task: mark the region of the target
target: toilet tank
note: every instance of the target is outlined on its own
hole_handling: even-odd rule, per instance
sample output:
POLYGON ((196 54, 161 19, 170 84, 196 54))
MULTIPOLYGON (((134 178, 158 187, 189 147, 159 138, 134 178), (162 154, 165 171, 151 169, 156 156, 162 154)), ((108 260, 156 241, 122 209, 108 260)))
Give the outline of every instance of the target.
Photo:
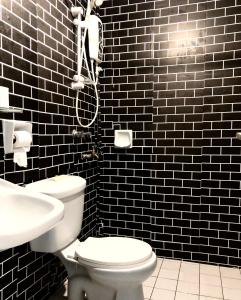
POLYGON ((64 248, 75 240, 78 236, 81 230, 82 224, 84 205, 84 199, 86 183, 86 180, 78 176, 66 175, 62 175, 51 178, 42 180, 26 185, 26 189, 49 195, 58 199, 64 203, 64 217, 56 226, 46 233, 35 239, 30 242, 31 250, 39 252, 54 253, 64 248))

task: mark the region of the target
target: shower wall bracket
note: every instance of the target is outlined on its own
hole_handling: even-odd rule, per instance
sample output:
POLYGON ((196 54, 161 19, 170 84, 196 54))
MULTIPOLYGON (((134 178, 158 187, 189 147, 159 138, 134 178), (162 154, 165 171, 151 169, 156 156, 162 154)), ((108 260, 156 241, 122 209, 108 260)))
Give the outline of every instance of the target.
POLYGON ((89 79, 87 79, 83 76, 78 77, 78 75, 74 75, 73 80, 75 81, 72 84, 72 88, 75 89, 83 89, 85 85, 94 85, 95 83, 95 82, 89 79))
POLYGON ((71 83, 71 85, 72 89, 77 90, 83 89, 85 85, 85 81, 83 76, 80 76, 80 77, 77 75, 75 75, 73 79, 75 81, 71 83))
POLYGON ((73 24, 76 26, 80 26, 82 28, 88 28, 88 23, 85 21, 80 21, 79 18, 76 18, 73 20, 73 24))
POLYGON ((83 9, 84 8, 80 7, 73 6, 71 9, 72 16, 74 17, 78 17, 79 15, 83 15, 84 11, 83 13, 83 9))
POLYGON ((80 90, 84 89, 85 85, 92 85, 95 83, 91 80, 86 79, 83 75, 82 77, 81 73, 82 63, 84 51, 83 51, 82 47, 84 47, 84 42, 83 42, 81 30, 84 29, 86 33, 88 27, 88 23, 85 19, 83 22, 82 17, 84 12, 82 7, 71 7, 71 12, 74 18, 73 23, 77 28, 77 37, 78 41, 77 44, 78 58, 78 62, 77 66, 78 68, 77 72, 78 74, 73 77, 73 81, 71 84, 72 89, 75 90, 80 90))

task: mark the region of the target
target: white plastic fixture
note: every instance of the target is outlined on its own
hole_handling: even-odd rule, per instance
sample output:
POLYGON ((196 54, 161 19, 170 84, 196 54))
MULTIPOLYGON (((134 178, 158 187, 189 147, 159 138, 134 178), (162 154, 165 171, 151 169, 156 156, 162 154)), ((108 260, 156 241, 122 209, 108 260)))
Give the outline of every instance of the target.
POLYGON ((122 148, 132 148, 133 142, 133 134, 132 130, 115 130, 114 143, 115 147, 122 148))
POLYGON ((156 256, 149 245, 142 241, 120 237, 94 238, 89 238, 85 241, 81 242, 77 239, 81 229, 83 212, 86 181, 82 178, 71 175, 64 175, 42 180, 28 185, 26 189, 45 193, 55 197, 64 202, 65 208, 64 218, 53 229, 34 240, 30 242, 31 250, 46 253, 54 253, 63 263, 68 273, 68 299, 75 300, 80 300, 80 295, 87 294, 88 299, 109 300, 144 300, 142 284, 152 273, 156 266, 156 256))
POLYGON ((100 6, 103 4, 103 0, 95 0, 95 6, 99 7, 100 6))
POLYGON ((78 176, 66 175, 62 175, 42 180, 32 183, 26 186, 27 191, 37 191, 59 199, 64 203, 65 210, 64 217, 55 227, 36 239, 30 242, 31 249, 35 251, 46 252, 53 253, 65 247, 77 238, 81 230, 84 206, 84 197, 86 184, 86 180, 78 176))
POLYGON ((89 47, 89 53, 90 59, 95 60, 96 64, 100 64, 102 62, 103 48, 103 26, 102 22, 98 16, 94 15, 90 15, 88 18, 88 27, 89 47))
POLYGON ((90 127, 93 124, 97 117, 99 108, 99 97, 97 87, 99 73, 101 69, 97 65, 102 62, 103 48, 103 26, 101 20, 96 16, 91 14, 92 9, 100 6, 103 4, 103 0, 88 0, 86 12, 84 21, 82 20, 83 10, 81 7, 72 7, 71 10, 73 17, 75 18, 73 22, 77 29, 77 75, 74 76, 74 80, 71 84, 72 89, 76 90, 76 114, 77 120, 80 126, 86 128, 90 127), (79 115, 79 101, 80 103, 79 94, 80 90, 84 88, 86 84, 87 85, 93 85, 96 96, 96 108, 94 116, 88 124, 84 125, 81 121, 79 115), (85 47, 85 43, 87 35, 88 31, 89 43, 89 51, 91 63, 91 71, 90 69, 85 47), (82 75, 82 69, 84 60, 88 74, 88 78, 84 78, 82 75))
POLYGON ((81 7, 77 7, 73 6, 72 8, 71 6, 71 12, 73 16, 73 17, 77 17, 79 15, 83 15, 83 8, 81 7))
POLYGON ((0 87, 0 107, 5 108, 9 108, 9 88, 1 86, 0 87))
MULTIPOLYGON (((25 131, 32 135, 32 124, 29 122, 22 121, 6 120, 2 120, 3 131, 3 135, 4 149, 5 154, 12 153, 14 152, 14 135, 15 131, 25 131)), ((31 144, 27 145, 26 150, 27 152, 30 151, 30 145, 31 144)))
POLYGON ((152 254, 152 249, 150 245, 140 240, 135 239, 131 238, 115 237, 107 237, 97 238, 89 237, 85 242, 81 243, 81 246, 76 249, 76 255, 79 261, 83 261, 88 263, 91 265, 101 265, 105 267, 111 266, 114 267, 125 267, 129 265, 139 264, 144 262, 151 258, 152 254), (138 248, 138 252, 136 251, 138 248), (98 251, 95 250, 98 249, 98 251))
POLYGON ((54 198, 33 192, 29 192, 24 188, 2 179, 0 179, 0 191, 1 195, 0 200, 0 251, 17 246, 30 241, 34 239, 53 228, 63 217, 64 213, 64 206, 62 202, 54 198))

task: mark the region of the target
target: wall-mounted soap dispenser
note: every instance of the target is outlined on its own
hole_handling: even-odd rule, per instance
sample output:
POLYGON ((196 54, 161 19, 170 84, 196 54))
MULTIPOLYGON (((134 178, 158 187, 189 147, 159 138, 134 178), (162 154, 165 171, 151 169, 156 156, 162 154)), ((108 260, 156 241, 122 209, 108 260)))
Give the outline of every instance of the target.
POLYGON ((30 146, 32 142, 32 125, 30 122, 18 121, 6 120, 2 120, 3 130, 3 134, 4 150, 5 154, 12 153, 14 153, 14 162, 18 164, 19 166, 23 167, 27 167, 27 154, 30 150, 30 146))
POLYGON ((115 147, 122 148, 132 148, 133 142, 133 134, 132 130, 115 130, 115 132, 114 143, 115 147))

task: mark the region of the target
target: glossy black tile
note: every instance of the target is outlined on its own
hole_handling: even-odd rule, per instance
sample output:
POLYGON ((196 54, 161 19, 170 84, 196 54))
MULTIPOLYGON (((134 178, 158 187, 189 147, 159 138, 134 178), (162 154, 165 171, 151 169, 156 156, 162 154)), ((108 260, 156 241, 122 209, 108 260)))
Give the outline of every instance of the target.
MULTIPOLYGON (((123 113, 127 107, 128 116, 118 117, 118 109, 114 109, 115 119, 111 107, 118 107, 120 90, 110 89, 111 94, 102 93, 102 98, 109 99, 103 112, 104 119, 120 123, 121 128, 134 130, 136 139, 132 153, 136 153, 141 149, 143 153, 150 149, 149 163, 137 154, 133 157, 127 156, 130 150, 126 150, 125 155, 121 155, 122 165, 120 169, 116 162, 120 157, 110 156, 111 162, 102 172, 107 175, 113 165, 126 179, 128 184, 125 188, 130 199, 134 199, 138 196, 132 191, 136 181, 128 178, 134 173, 151 187, 150 201, 159 204, 160 208, 148 214, 157 216, 154 222, 161 222, 163 213, 168 216, 163 224, 165 233, 167 223, 171 227, 170 232, 160 235, 152 220, 149 225, 155 237, 151 242, 158 255, 222 263, 230 263, 239 260, 232 257, 238 254, 237 248, 230 252, 222 245, 207 246, 212 236, 221 233, 223 228, 229 228, 229 220, 224 218, 222 222, 212 222, 217 215, 230 216, 228 206, 217 207, 223 197, 230 197, 230 202, 236 196, 240 168, 233 157, 238 155, 239 147, 233 147, 235 132, 240 128, 238 112, 240 112, 239 55, 240 46, 238 37, 240 29, 235 22, 239 19, 239 12, 232 6, 239 5, 233 1, 208 1, 202 2, 195 0, 188 2, 184 1, 154 1, 155 5, 152 12, 153 20, 150 26, 146 22, 141 22, 147 32, 153 34, 153 43, 149 44, 149 40, 138 38, 140 45, 129 45, 128 55, 125 48, 108 48, 120 57, 132 66, 132 70, 122 70, 117 56, 112 73, 108 66, 105 75, 117 83, 121 83, 116 75, 120 74, 139 87, 149 86, 149 82, 154 82, 152 110, 153 124, 149 136, 141 124, 131 124, 135 122, 149 120, 149 115, 144 111, 132 108, 134 101, 138 94, 140 106, 145 106, 144 94, 138 92, 121 93, 128 100, 122 102, 121 109, 123 113), (166 242, 172 239, 178 240, 181 235, 175 235, 174 221, 184 231, 185 223, 191 233, 190 240, 180 239, 181 248, 174 243, 166 242), (189 204, 185 206, 174 205, 169 208, 160 205, 163 198, 167 201, 181 201, 185 197, 189 204), (154 181, 145 181, 144 173, 139 177, 139 162, 143 163, 142 172, 147 171, 147 176, 154 176, 156 180, 164 179, 160 186, 154 181), (204 225, 207 230, 201 232, 194 230, 195 220, 204 217, 208 220, 204 225), (135 73, 145 74, 145 70, 150 75, 149 79, 145 78, 139 83, 138 78, 134 77, 135 73), (144 63, 132 62, 137 57, 145 58, 144 63), (184 222, 184 216, 191 220, 191 224, 184 222), (150 46, 153 50, 153 54, 147 52, 150 46), (141 117, 133 115, 133 112, 140 113, 141 117), (223 254, 219 257, 219 246, 223 254), (142 51, 142 55, 138 57, 138 51, 142 51), (183 210, 190 210, 188 215, 183 210), (190 204, 195 200, 196 206, 190 204), (215 230, 211 230, 215 226, 215 230)), ((113 138, 112 123, 103 127, 103 142, 105 151, 119 153, 112 146, 113 138)), ((125 31, 120 32, 122 39, 128 38, 128 29, 132 38, 140 34, 144 35, 144 30, 139 32, 132 28, 134 24, 125 22, 125 31)), ((112 36, 114 27, 110 25, 113 16, 110 11, 106 18, 106 36, 112 36)), ((124 15, 137 9, 135 5, 129 8, 124 4, 119 13, 124 15)), ((112 56, 108 54, 105 59, 111 62, 112 56)), ((136 205, 133 204, 131 212, 135 214, 136 205)), ((114 203, 107 210, 115 211, 114 203)), ((100 194, 106 195, 107 190, 101 189, 100 194)), ((101 182, 105 182, 109 177, 103 176, 101 182)), ((110 82, 103 82, 108 90, 110 82)), ((108 226, 116 226, 116 223, 111 221, 108 226)), ((105 210, 101 216, 105 221, 105 210)), ((109 229, 105 228, 104 232, 108 234, 109 229)), ((141 9, 146 9, 144 2, 141 9)), ((136 20, 132 14, 132 21, 136 20)))

